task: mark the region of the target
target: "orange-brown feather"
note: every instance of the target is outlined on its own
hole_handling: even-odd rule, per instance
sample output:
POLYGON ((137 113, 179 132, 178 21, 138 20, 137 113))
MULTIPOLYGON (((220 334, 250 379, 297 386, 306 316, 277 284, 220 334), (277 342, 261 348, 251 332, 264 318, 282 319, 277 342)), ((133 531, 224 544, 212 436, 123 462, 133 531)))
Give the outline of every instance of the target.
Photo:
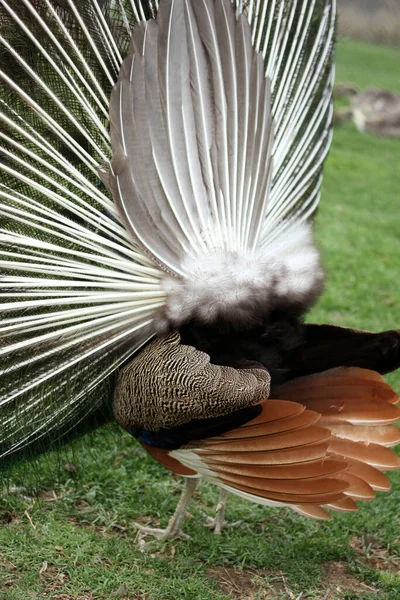
POLYGON ((335 475, 348 469, 348 462, 329 458, 325 458, 321 460, 313 460, 302 463, 277 465, 257 465, 215 462, 209 462, 215 472, 222 475, 227 473, 273 480, 289 480, 293 481, 303 479, 317 478, 335 475))
POLYGON ((294 489, 292 493, 284 493, 272 492, 268 490, 262 490, 239 483, 232 484, 226 479, 221 478, 221 481, 230 486, 232 490, 237 489, 253 496, 256 502, 257 497, 264 498, 278 502, 288 504, 308 503, 321 505, 329 503, 343 498, 343 492, 347 487, 346 483, 335 480, 325 480, 327 489, 323 491, 312 494, 306 494, 296 493, 294 489), (330 484, 332 484, 332 490, 330 484))
POLYGON ((158 448, 151 446, 147 444, 142 440, 138 440, 144 449, 157 461, 163 466, 167 469, 176 474, 184 476, 192 476, 197 474, 196 471, 185 466, 182 463, 171 456, 169 454, 168 450, 158 448))
POLYGON ((256 502, 287 504, 299 513, 319 519, 330 518, 326 508, 346 512, 357 510, 356 500, 372 500, 375 495, 374 490, 388 491, 390 482, 381 470, 400 468, 400 458, 388 447, 400 442, 400 430, 391 424, 400 418, 400 410, 396 405, 400 398, 378 373, 357 368, 337 368, 326 372, 300 378, 280 386, 275 392, 274 398, 262 402, 260 415, 242 426, 215 437, 190 443, 187 447, 171 451, 155 449, 142 444, 158 461, 174 472, 184 475, 200 474, 211 481, 256 502))
POLYGON ((222 449, 226 452, 246 450, 246 452, 256 452, 295 448, 305 446, 325 440, 329 440, 331 436, 329 430, 321 427, 311 426, 304 429, 283 432, 279 434, 265 435, 262 434, 262 427, 257 434, 251 437, 240 438, 224 440, 215 440, 214 438, 204 441, 204 447, 208 450, 217 450, 222 449))
MULTIPOLYGON (((261 434, 266 435, 281 434, 287 432, 292 432, 316 424, 322 416, 313 411, 306 411, 304 407, 301 412, 293 416, 284 417, 274 421, 268 422, 255 422, 259 417, 237 429, 224 433, 218 438, 213 439, 226 440, 251 438, 261 434)), ((263 413, 268 411, 262 411, 260 417, 263 413)))
POLYGON ((348 472, 357 476, 366 481, 373 489, 383 491, 389 491, 391 486, 389 480, 386 475, 374 467, 363 462, 353 459, 349 459, 348 457, 344 460, 349 464, 348 472))
POLYGON ((390 449, 373 443, 363 442, 354 442, 350 440, 332 437, 329 444, 329 450, 330 452, 346 458, 352 458, 368 464, 382 470, 392 470, 400 467, 400 458, 390 449))
POLYGON ((349 497, 346 497, 339 500, 327 504, 327 508, 330 508, 336 511, 343 512, 354 512, 358 509, 357 505, 353 499, 349 497))
POLYGON ((299 464, 318 459, 325 459, 328 455, 328 442, 322 442, 296 448, 292 448, 280 450, 251 452, 245 450, 246 447, 244 442, 242 451, 226 452, 223 447, 218 451, 213 451, 203 450, 200 445, 196 453, 208 463, 218 462, 227 463, 235 463, 253 465, 279 465, 283 464, 288 465, 299 464))

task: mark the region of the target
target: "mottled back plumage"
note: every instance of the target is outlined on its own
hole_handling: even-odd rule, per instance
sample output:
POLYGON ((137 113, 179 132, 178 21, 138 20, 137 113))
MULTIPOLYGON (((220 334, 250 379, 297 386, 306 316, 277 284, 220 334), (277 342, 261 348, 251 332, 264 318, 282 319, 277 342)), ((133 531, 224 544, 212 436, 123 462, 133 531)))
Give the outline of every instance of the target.
POLYGON ((239 369, 211 364, 209 356, 190 346, 182 345, 179 334, 172 334, 167 338, 154 341, 123 369, 119 375, 114 397, 114 412, 116 419, 125 429, 132 430, 156 432, 163 428, 172 428, 188 423, 194 419, 205 419, 227 415, 237 410, 258 404, 269 396, 270 375, 263 369, 239 369))

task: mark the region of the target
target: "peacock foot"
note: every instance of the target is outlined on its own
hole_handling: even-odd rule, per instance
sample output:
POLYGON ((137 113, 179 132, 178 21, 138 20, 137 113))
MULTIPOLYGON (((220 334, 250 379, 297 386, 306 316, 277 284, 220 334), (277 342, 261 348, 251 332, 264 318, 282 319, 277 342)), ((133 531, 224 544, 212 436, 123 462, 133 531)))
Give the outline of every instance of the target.
POLYGON ((208 516, 205 523, 205 527, 211 530, 215 535, 220 535, 223 529, 231 528, 239 526, 244 522, 241 520, 231 523, 227 522, 223 517, 222 519, 218 518, 217 512, 214 518, 208 516))
POLYGON ((211 530, 217 535, 220 535, 223 528, 230 528, 238 526, 243 522, 239 521, 233 523, 229 523, 225 521, 225 510, 228 494, 228 490, 221 489, 219 502, 216 508, 215 514, 215 518, 207 517, 206 521, 205 526, 211 530))
POLYGON ((174 514, 170 519, 166 529, 161 529, 142 526, 142 525, 135 523, 135 525, 139 531, 138 534, 138 543, 142 548, 154 542, 154 540, 146 542, 146 537, 150 536, 154 538, 158 541, 175 538, 180 538, 185 540, 189 540, 190 536, 184 533, 181 529, 181 524, 185 516, 189 501, 199 482, 199 478, 185 477, 185 487, 182 493, 181 497, 174 514))
POLYGON ((161 541, 174 538, 179 538, 185 540, 189 540, 190 536, 184 533, 180 528, 168 527, 164 529, 159 528, 155 528, 143 526, 137 523, 133 523, 138 530, 138 542, 139 546, 143 548, 151 544, 155 541, 161 541), (155 539, 146 541, 146 537, 152 537, 155 539))

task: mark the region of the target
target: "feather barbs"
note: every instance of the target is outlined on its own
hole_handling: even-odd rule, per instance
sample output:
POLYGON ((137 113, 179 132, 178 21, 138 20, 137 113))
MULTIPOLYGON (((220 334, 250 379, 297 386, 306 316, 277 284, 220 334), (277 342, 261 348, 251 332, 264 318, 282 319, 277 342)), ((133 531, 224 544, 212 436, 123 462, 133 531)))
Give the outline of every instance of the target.
POLYGON ((114 154, 125 153, 125 164, 109 178, 113 196, 126 220, 129 229, 145 250, 169 271, 181 275, 184 256, 195 256, 219 248, 231 251, 256 247, 267 204, 271 172, 272 126, 269 89, 269 80, 259 76, 263 71, 263 57, 254 53, 251 43, 251 30, 243 14, 237 21, 228 0, 188 2, 175 0, 161 4, 157 19, 139 31, 140 41, 132 46, 143 50, 127 57, 121 70, 119 81, 112 94, 110 109, 111 135, 114 154))

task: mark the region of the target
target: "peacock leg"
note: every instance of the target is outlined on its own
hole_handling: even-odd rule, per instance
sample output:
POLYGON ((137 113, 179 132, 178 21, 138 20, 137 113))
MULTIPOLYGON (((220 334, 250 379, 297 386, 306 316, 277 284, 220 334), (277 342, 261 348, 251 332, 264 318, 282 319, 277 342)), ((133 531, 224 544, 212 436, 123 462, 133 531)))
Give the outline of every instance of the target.
POLYGON ((144 538, 148 536, 151 536, 158 540, 168 539, 170 538, 179 537, 186 540, 191 538, 181 530, 181 524, 185 515, 188 504, 199 482, 200 478, 198 477, 185 477, 185 486, 176 509, 173 515, 170 519, 166 529, 160 529, 142 526, 138 524, 135 524, 139 531, 139 544, 142 546, 146 545, 144 538))
POLYGON ((216 508, 215 518, 207 517, 205 526, 213 531, 215 534, 220 535, 223 528, 227 528, 234 527, 240 525, 243 521, 238 521, 230 524, 225 521, 225 511, 227 499, 229 493, 226 489, 221 489, 219 501, 216 508))

